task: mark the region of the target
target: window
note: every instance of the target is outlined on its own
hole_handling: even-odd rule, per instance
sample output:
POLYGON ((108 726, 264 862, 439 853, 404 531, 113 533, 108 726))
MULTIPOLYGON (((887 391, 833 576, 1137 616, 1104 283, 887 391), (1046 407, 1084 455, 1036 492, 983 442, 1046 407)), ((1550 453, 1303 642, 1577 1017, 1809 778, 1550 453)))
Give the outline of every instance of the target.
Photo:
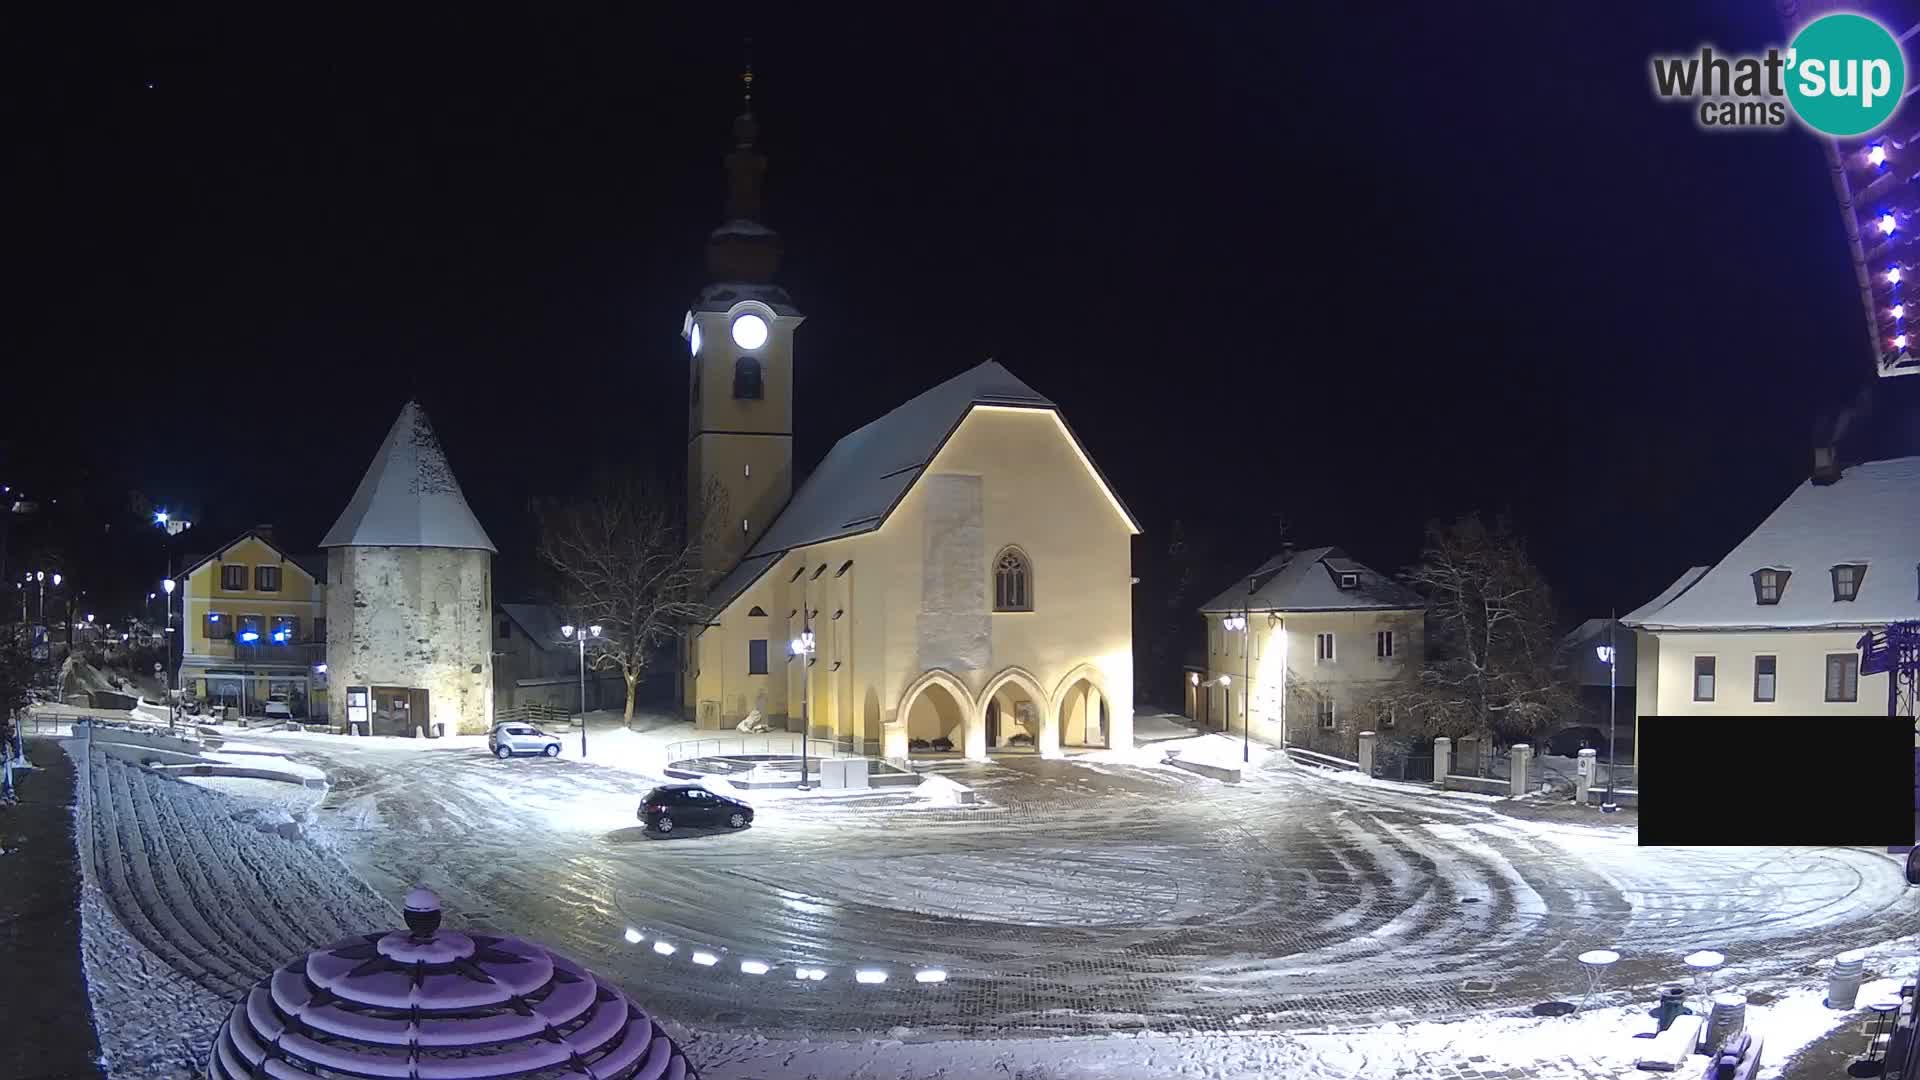
POLYGON ((1792 572, 1785 570, 1768 568, 1757 571, 1753 574, 1756 602, 1762 605, 1771 605, 1779 603, 1792 572))
POLYGON ((760 361, 756 357, 743 355, 736 359, 734 371, 733 398, 737 399, 758 400, 763 397, 762 370, 760 361))
POLYGON ((753 639, 748 642, 749 646, 749 674, 763 675, 768 673, 768 639, 753 639))
POLYGON ((1333 700, 1323 699, 1316 702, 1315 712, 1319 727, 1324 730, 1334 730, 1337 726, 1337 719, 1336 704, 1333 700))
POLYGON ((1004 550, 996 561, 994 575, 994 607, 996 611, 1030 611, 1033 607, 1031 571, 1027 558, 1017 549, 1009 548, 1004 550))
POLYGON ((811 581, 819 579, 822 574, 826 571, 827 565, 822 563, 815 571, 809 579, 811 581))
POLYGON ((1208 650, 1210 654, 1219 654, 1219 643, 1221 628, 1217 622, 1209 620, 1208 625, 1208 650))
POLYGON ((748 617, 766 617, 768 613, 761 607, 756 605, 751 608, 748 613, 748 617))
POLYGON ((257 615, 238 615, 236 622, 236 639, 245 644, 260 644, 263 637, 263 616, 257 615), (250 633, 253 638, 247 638, 250 633))
POLYGON ((1777 690, 1777 657, 1771 655, 1755 656, 1754 697, 1755 702, 1772 702, 1776 700, 1777 690))
POLYGON ((205 636, 211 640, 220 640, 232 637, 232 623, 220 612, 208 612, 205 618, 205 636))
POLYGON ((279 592, 281 587, 281 567, 274 565, 264 565, 255 567, 255 590, 261 592, 279 592))
POLYGON ((1829 654, 1826 659, 1826 677, 1825 700, 1829 702, 1853 702, 1858 700, 1859 655, 1855 653, 1829 654))
POLYGON ((275 644, 292 644, 298 641, 298 618, 293 616, 273 616, 268 643, 275 644))
POLYGON ((1394 658, 1395 653, 1394 648, 1394 631, 1390 630, 1376 631, 1376 657, 1383 660, 1394 658))
POLYGON ((846 560, 839 568, 836 572, 836 578, 844 576, 853 566, 853 560, 846 560))
POLYGON ((1397 718, 1397 709, 1392 703, 1385 703, 1380 710, 1380 725, 1384 728, 1391 728, 1396 726, 1397 718))
POLYGON ((690 378, 690 405, 697 408, 700 400, 701 386, 701 361, 696 357, 692 362, 690 378))
MULTIPOLYGON (((512 624, 510 619, 502 619, 499 623, 498 632, 497 636, 502 639, 511 639, 511 629, 512 624)), ((317 620, 317 627, 322 622, 317 620)))
POLYGON ((797 582, 805 570, 804 564, 795 570, 790 579, 790 583, 797 582))
POLYGON ((248 587, 248 569, 245 565, 226 564, 221 566, 221 590, 226 591, 246 591, 248 587))
POLYGON ((1715 696, 1715 680, 1716 658, 1709 656, 1695 657, 1694 668, 1693 700, 1704 702, 1713 701, 1715 696))
POLYGON ((1334 663, 1336 658, 1335 639, 1334 632, 1316 633, 1316 663, 1334 663))
POLYGON ((1831 567, 1833 595, 1835 601, 1852 601, 1856 598, 1867 568, 1864 564, 1841 564, 1831 567))
POLYGON ((1355 573, 1346 573, 1344 572, 1339 575, 1338 582, 1340 588, 1344 590, 1349 590, 1357 588, 1358 584, 1358 575, 1355 573))

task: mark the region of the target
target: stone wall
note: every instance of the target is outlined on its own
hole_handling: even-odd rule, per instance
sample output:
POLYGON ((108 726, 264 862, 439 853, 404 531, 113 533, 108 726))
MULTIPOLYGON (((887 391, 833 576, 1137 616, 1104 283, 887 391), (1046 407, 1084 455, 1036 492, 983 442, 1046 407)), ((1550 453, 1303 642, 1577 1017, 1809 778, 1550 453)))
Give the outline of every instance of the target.
POLYGON ((450 733, 484 733, 491 728, 493 713, 491 553, 475 549, 391 547, 348 547, 329 550, 327 605, 328 629, 328 720, 337 727, 345 726, 347 686, 392 686, 426 688, 430 720, 450 733))

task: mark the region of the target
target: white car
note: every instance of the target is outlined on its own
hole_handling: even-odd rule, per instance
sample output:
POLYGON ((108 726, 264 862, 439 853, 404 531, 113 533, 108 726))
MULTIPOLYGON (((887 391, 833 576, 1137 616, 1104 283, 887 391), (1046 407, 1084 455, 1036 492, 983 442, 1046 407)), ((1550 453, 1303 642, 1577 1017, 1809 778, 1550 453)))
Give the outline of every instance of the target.
POLYGON ((271 698, 265 703, 264 710, 265 716, 270 719, 292 720, 292 715, 289 702, 284 696, 276 696, 271 698))
POLYGON ((562 747, 557 738, 528 724, 511 722, 496 725, 490 734, 488 743, 490 751, 498 758, 505 760, 517 754, 539 754, 549 757, 557 757, 562 747))

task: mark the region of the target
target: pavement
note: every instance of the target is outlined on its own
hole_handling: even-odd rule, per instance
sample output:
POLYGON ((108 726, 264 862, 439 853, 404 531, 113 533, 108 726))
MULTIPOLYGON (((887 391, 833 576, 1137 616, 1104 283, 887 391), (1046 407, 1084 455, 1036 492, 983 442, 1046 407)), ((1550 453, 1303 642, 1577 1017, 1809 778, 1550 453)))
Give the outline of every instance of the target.
MULTIPOLYGON (((497 761, 476 744, 247 733, 248 744, 325 770, 332 784, 319 805, 293 809, 305 837, 284 838, 255 804, 95 758, 87 787, 100 887, 140 947, 213 996, 229 995, 279 958, 362 925, 391 922, 391 903, 416 883, 441 892, 453 925, 538 938, 622 984, 643 1004, 741 1051, 713 1076, 766 1076, 767 1039, 847 1040, 898 1056, 918 1045, 972 1067, 965 1040, 1044 1047, 1059 1036, 1112 1036, 1087 1058, 1118 1055, 1148 1032, 1226 1041, 1197 1050, 1207 1062, 1258 1049, 1271 1056, 1200 1075, 1594 1079, 1627 1075, 1587 1047, 1553 1043, 1490 1054, 1471 1045, 1491 1019, 1536 1029, 1530 1006, 1582 995, 1581 951, 1618 948, 1601 1002, 1648 1002, 1696 948, 1726 952, 1723 986, 1808 986, 1837 951, 1920 931, 1896 859, 1861 849, 1637 849, 1628 817, 1533 801, 1505 802, 1278 763, 1235 785, 1101 755, 1064 760, 941 761, 929 770, 975 789, 978 805, 932 805, 891 792, 864 799, 761 798, 754 828, 655 840, 635 820, 649 740, 616 765, 570 758, 497 761), (1434 1021, 1451 1021, 1452 1041, 1406 1041, 1434 1021), (884 972, 885 983, 856 981, 854 972, 884 972), (805 966, 826 971, 821 981, 794 977, 805 966)), ((927 1076, 918 1060, 897 1075, 927 1076)), ((1049 1064, 1048 1078, 1081 1075, 1049 1064)))

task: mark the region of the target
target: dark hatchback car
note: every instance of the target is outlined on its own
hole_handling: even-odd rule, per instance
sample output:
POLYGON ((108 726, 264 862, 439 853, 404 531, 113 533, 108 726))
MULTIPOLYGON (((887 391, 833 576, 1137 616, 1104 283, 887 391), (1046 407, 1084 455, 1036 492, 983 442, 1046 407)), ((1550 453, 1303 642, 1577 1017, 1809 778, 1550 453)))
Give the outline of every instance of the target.
POLYGON ((638 808, 637 816, 648 830, 661 836, 686 828, 710 827, 745 828, 753 822, 753 808, 742 801, 717 794, 696 784, 659 786, 650 791, 638 808))

